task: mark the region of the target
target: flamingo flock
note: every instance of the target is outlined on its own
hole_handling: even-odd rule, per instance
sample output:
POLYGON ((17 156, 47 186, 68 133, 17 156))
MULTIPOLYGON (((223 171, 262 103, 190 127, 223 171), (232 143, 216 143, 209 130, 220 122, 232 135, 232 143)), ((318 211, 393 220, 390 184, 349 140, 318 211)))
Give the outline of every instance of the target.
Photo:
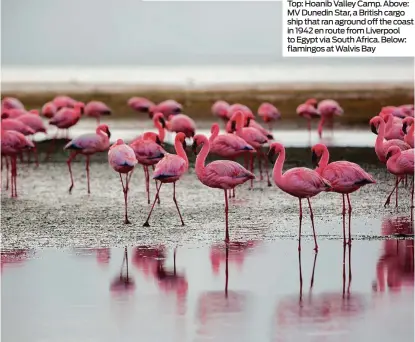
MULTIPOLYGON (((257 113, 267 128, 257 121, 252 109, 240 103, 230 104, 222 100, 215 102, 211 107, 212 115, 222 121, 226 133, 220 135, 220 124, 212 124, 210 137, 197 133, 197 126, 193 119, 183 113, 183 106, 172 99, 156 104, 146 98, 132 97, 127 104, 133 110, 149 117, 158 132, 146 132, 127 144, 120 138, 110 147, 111 134, 108 125, 99 123, 102 116, 112 115, 112 110, 104 103, 92 100, 86 104, 66 96, 58 96, 41 107, 40 115, 48 119, 49 126, 56 126, 56 132, 47 155, 48 160, 60 129, 64 131, 67 138, 69 129, 75 125, 86 115, 97 120, 96 132, 81 135, 69 141, 63 149, 71 151, 67 163, 71 181, 69 193, 74 186, 71 163, 78 154, 86 156, 87 189, 90 194, 89 164, 91 155, 108 151, 108 163, 119 175, 124 195, 124 223, 131 223, 128 218, 128 195, 132 174, 137 164, 143 166, 147 201, 150 205, 150 165, 153 170, 152 178, 156 184, 156 192, 146 220, 142 226, 148 227, 156 202, 160 203, 160 191, 163 184, 173 183, 173 198, 181 225, 185 225, 176 196, 176 184, 190 169, 186 148, 190 139, 196 156, 195 171, 197 179, 206 187, 224 190, 225 210, 225 241, 229 244, 230 238, 228 221, 229 205, 228 198, 235 198, 235 188, 249 182, 252 190, 254 179, 266 180, 267 186, 272 187, 271 178, 280 190, 298 199, 300 227, 298 235, 298 249, 301 249, 302 200, 306 199, 309 207, 316 253, 318 251, 317 236, 310 199, 322 192, 335 192, 343 195, 342 215, 346 213, 346 199, 349 215, 352 210, 350 195, 365 185, 377 183, 375 179, 358 165, 347 161, 330 161, 329 150, 322 142, 311 147, 311 156, 316 169, 297 167, 283 171, 286 154, 285 145, 275 141, 272 125, 281 119, 281 113, 273 104, 266 102, 259 106, 257 113), (175 155, 165 151, 165 132, 175 133, 174 143, 175 155), (225 159, 212 162, 206 165, 206 159, 211 153, 225 159), (254 159, 258 162, 259 176, 254 174, 254 159), (240 157, 244 157, 244 167, 235 160, 240 157), (271 176, 269 170, 269 162, 274 164, 271 176), (268 147, 268 155, 263 151, 268 147), (265 167, 265 178, 262 174, 265 167)), ((375 142, 375 152, 379 160, 396 179, 395 184, 384 205, 389 205, 392 194, 396 192, 396 206, 398 206, 398 186, 402 180, 414 175, 414 105, 382 107, 379 114, 372 118, 369 123, 373 133, 377 135, 375 142)), ((37 110, 27 110, 18 99, 9 97, 2 100, 1 141, 2 167, 5 159, 7 170, 11 164, 11 197, 17 197, 17 157, 27 150, 35 150, 35 143, 27 137, 46 132, 51 128, 45 125, 37 110)), ((317 130, 321 139, 325 125, 332 129, 335 117, 343 115, 344 111, 337 101, 327 99, 319 102, 315 99, 309 99, 297 107, 297 114, 307 120, 308 129, 311 133, 311 121, 316 118, 320 119, 317 130)), ((343 230, 344 243, 351 244, 350 226, 348 242, 343 230)), ((413 205, 414 182, 412 182, 411 208, 413 205)))

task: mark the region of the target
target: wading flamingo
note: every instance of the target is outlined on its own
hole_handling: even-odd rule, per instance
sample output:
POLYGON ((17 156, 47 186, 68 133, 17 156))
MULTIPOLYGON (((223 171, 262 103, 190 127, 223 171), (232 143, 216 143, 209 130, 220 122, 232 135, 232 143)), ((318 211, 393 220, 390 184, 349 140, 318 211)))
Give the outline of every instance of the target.
MULTIPOLYGON (((369 122, 373 133, 377 134, 375 146, 375 151, 378 158, 382 163, 386 164, 386 156, 388 149, 392 146, 398 146, 402 150, 407 150, 411 148, 407 143, 403 141, 398 139, 394 139, 386 141, 384 138, 385 134, 385 123, 381 116, 375 116, 369 122)), ((400 178, 396 175, 395 187, 396 189, 400 178)), ((397 207, 398 195, 396 194, 396 205, 397 207)), ((389 199, 394 189, 388 197, 389 199)), ((386 200, 385 206, 388 204, 386 200)))
POLYGON ((86 104, 86 105, 84 109, 84 114, 87 116, 91 117, 96 118, 97 124, 98 126, 100 123, 100 117, 103 116, 107 115, 111 115, 112 112, 110 108, 104 103, 100 101, 91 101, 86 104))
POLYGON ((56 114, 57 110, 57 109, 53 102, 51 102, 53 101, 45 103, 42 107, 41 110, 42 117, 43 116, 50 119, 56 114))
POLYGON ((185 150, 186 145, 185 138, 186 138, 184 133, 180 132, 175 136, 175 147, 176 155, 167 153, 156 165, 153 175, 153 179, 158 180, 160 183, 152 206, 148 216, 143 226, 148 227, 150 218, 159 194, 161 187, 164 183, 173 183, 173 200, 176 206, 182 225, 185 225, 181 215, 176 198, 176 183, 188 169, 189 165, 187 156, 185 150))
POLYGON ((111 135, 108 126, 104 124, 97 126, 95 133, 89 134, 84 134, 77 137, 70 141, 64 148, 64 150, 72 150, 72 151, 67 161, 68 168, 70 173, 71 184, 69 188, 69 192, 70 194, 74 186, 74 182, 71 167, 71 163, 75 158, 79 154, 85 155, 86 159, 87 184, 88 194, 90 194, 90 183, 89 166, 90 156, 93 154, 106 151, 110 146, 109 139, 111 135))
POLYGON ((183 108, 181 104, 174 100, 170 99, 162 102, 155 106, 154 111, 163 113, 166 119, 167 118, 171 115, 175 115, 180 114, 183 112, 183 108))
POLYGON ((127 103, 130 108, 140 113, 146 113, 148 114, 151 119, 153 115, 153 109, 155 108, 155 104, 151 101, 145 98, 139 97, 133 97, 129 99, 127 103))
MULTIPOLYGON (((329 163, 329 152, 327 148, 324 144, 317 144, 312 147, 312 159, 314 164, 318 163, 316 170, 324 179, 328 180, 332 187, 330 191, 342 194, 343 205, 342 214, 344 216, 346 212, 345 201, 345 195, 347 198, 349 215, 352 210, 349 194, 357 190, 364 185, 369 184, 376 183, 373 177, 356 164, 348 161, 337 161, 329 163)), ((351 244, 351 236, 350 225, 349 227, 349 239, 348 244, 351 244)), ((343 231, 344 244, 346 242, 345 229, 343 231)))
MULTIPOLYGON (((414 149, 410 149, 402 151, 398 146, 392 146, 388 148, 386 156, 387 161, 386 164, 388 170, 391 174, 395 175, 398 180, 396 183, 394 188, 391 193, 388 197, 386 201, 385 205, 389 205, 391 196, 394 190, 396 191, 396 198, 398 197, 398 184, 404 177, 409 175, 414 176, 414 149)), ((411 199, 411 208, 413 208, 414 186, 414 181, 412 182, 411 199)), ((398 205, 397 198, 396 200, 396 208, 398 205)))
POLYGON ((183 132, 187 138, 192 138, 195 134, 196 129, 196 125, 194 121, 189 116, 182 114, 176 114, 178 115, 170 116, 169 119, 166 124, 166 127, 169 131, 179 133, 179 132, 183 132))
POLYGON ((311 120, 314 118, 320 118, 320 113, 317 108, 317 104, 318 104, 317 100, 313 98, 306 100, 306 102, 299 105, 296 110, 297 115, 298 115, 306 119, 308 128, 309 134, 311 134, 311 120))
POLYGON ((205 166, 206 158, 209 152, 209 141, 204 135, 198 134, 194 138, 193 148, 196 154, 196 149, 199 145, 203 146, 196 159, 195 169, 198 179, 206 186, 213 188, 223 189, 225 197, 225 217, 226 227, 225 242, 229 243, 228 216, 228 200, 227 191, 229 191, 251 179, 255 179, 254 174, 247 170, 238 163, 226 160, 214 161, 205 166))
POLYGON ((230 106, 227 102, 222 100, 218 100, 212 105, 211 110, 213 115, 221 119, 225 122, 227 122, 229 119, 227 115, 228 115, 228 110, 230 106))
POLYGON ((268 124, 270 131, 272 128, 272 123, 280 119, 281 119, 281 114, 279 110, 273 105, 271 103, 265 102, 259 106, 258 111, 258 116, 260 116, 264 122, 268 124))
POLYGON ((319 102, 317 106, 317 109, 321 116, 318 128, 318 133, 321 140, 322 137, 323 127, 326 121, 327 123, 328 121, 331 131, 333 131, 333 124, 334 116, 342 116, 344 112, 342 108, 337 101, 335 101, 330 99, 326 99, 319 102))
MULTIPOLYGON (((165 124, 164 117, 162 113, 156 113, 153 117, 153 122, 159 133, 157 134, 153 132, 147 132, 142 135, 129 144, 130 147, 134 150, 137 160, 143 167, 144 172, 145 176, 145 181, 147 196, 148 204, 150 204, 150 179, 148 166, 153 166, 159 162, 164 156, 167 153, 161 145, 164 141, 164 130, 165 124)), ((156 183, 157 186, 157 180, 156 183)))
POLYGON ((111 146, 108 153, 108 160, 110 165, 115 171, 119 173, 120 179, 122 186, 124 195, 125 207, 125 216, 124 223, 128 224, 132 223, 128 220, 127 206, 128 202, 128 198, 129 182, 131 178, 134 168, 137 163, 134 151, 133 152, 132 148, 125 144, 122 139, 118 139, 116 143, 111 146), (123 181, 122 174, 126 174, 125 181, 125 187, 123 181))
POLYGON ((414 118, 412 117, 407 117, 401 122, 403 123, 402 130, 403 131, 405 135, 404 137, 404 141, 413 148, 414 148, 414 133, 415 135, 414 129, 415 125, 414 124, 414 118), (409 131, 407 128, 408 124, 410 126, 409 131))
MULTIPOLYGON (((8 168, 8 163, 7 158, 10 157, 11 169, 11 197, 17 197, 17 155, 22 153, 23 150, 34 148, 34 144, 29 140, 21 133, 13 130, 8 131, 1 127, 0 146, 1 144, 1 156, 6 158, 7 170, 8 168)), ((7 175, 7 183, 8 181, 8 173, 7 175)))
POLYGON ((273 173, 273 177, 276 185, 282 190, 290 195, 298 198, 299 202, 299 217, 300 221, 298 250, 301 250, 301 234, 302 212, 302 205, 301 200, 306 197, 309 207, 315 245, 314 249, 317 253, 318 248, 314 224, 313 213, 311 205, 310 198, 315 196, 321 192, 332 189, 330 183, 322 177, 314 170, 303 167, 298 167, 287 170, 283 175, 282 171, 285 160, 285 149, 283 145, 279 143, 271 143, 268 155, 271 161, 273 154, 279 154, 275 162, 273 173))

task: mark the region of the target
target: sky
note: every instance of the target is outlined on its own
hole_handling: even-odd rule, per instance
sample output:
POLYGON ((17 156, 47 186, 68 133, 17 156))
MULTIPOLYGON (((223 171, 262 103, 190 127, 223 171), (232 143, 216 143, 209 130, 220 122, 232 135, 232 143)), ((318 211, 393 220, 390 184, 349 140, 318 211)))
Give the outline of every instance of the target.
POLYGON ((281 50, 281 2, 144 2, 135 0, 2 0, 1 26, 2 44, 2 65, 59 66, 71 65, 100 66, 129 65, 249 64, 292 63, 338 64, 347 63, 367 64, 378 63, 394 65, 399 64, 413 65, 413 58, 283 58, 281 50))

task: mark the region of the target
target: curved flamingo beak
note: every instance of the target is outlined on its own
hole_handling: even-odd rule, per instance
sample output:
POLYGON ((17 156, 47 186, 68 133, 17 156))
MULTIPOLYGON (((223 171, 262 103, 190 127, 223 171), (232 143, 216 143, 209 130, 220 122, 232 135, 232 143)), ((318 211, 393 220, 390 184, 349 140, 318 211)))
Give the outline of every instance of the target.
POLYGON ((192 145, 192 150, 195 155, 197 155, 197 146, 198 146, 196 141, 194 140, 193 144, 192 145))
POLYGON ((392 155, 391 152, 388 152, 386 155, 386 160, 388 160, 391 156, 392 155))
POLYGON ((318 157, 314 150, 312 152, 312 163, 314 167, 318 166, 318 157))
POLYGON ((187 141, 183 140, 182 145, 183 145, 183 149, 186 150, 186 142, 187 141))
POLYGON ((373 124, 371 124, 371 131, 375 134, 377 135, 378 134, 376 126, 373 124))
POLYGON ((166 128, 166 122, 164 118, 160 118, 159 120, 162 126, 162 128, 166 128))
POLYGON ((404 122, 403 124, 402 131, 405 133, 403 134, 407 134, 407 126, 408 126, 406 122, 404 122))
POLYGON ((274 161, 273 162, 273 157, 275 153, 275 151, 273 147, 271 147, 267 155, 270 162, 273 163, 274 161))
POLYGON ((111 134, 108 128, 107 128, 106 132, 109 139, 111 136, 111 134))
POLYGON ((251 118, 247 117, 249 118, 247 118, 246 127, 249 127, 251 119, 251 118))
POLYGON ((232 132, 236 130, 236 121, 232 121, 231 124, 231 128, 232 132))

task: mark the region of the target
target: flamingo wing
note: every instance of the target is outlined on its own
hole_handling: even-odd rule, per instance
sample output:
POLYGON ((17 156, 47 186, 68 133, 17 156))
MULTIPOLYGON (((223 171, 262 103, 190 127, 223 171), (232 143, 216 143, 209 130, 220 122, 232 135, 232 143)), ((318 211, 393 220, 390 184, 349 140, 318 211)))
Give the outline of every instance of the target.
POLYGON ((329 190, 331 186, 330 182, 321 177, 316 171, 306 168, 299 167, 301 168, 294 168, 287 171, 283 174, 284 190, 296 196, 304 197, 313 196, 322 191, 329 190))
MULTIPOLYGON (((87 150, 96 151, 101 150, 102 146, 102 137, 94 133, 90 133, 88 134, 84 134, 79 136, 75 138, 67 144, 64 148, 65 149, 83 150, 87 150)), ((107 149, 109 147, 109 143, 108 145, 107 149)))
POLYGON ((163 158, 166 153, 166 151, 159 145, 153 141, 149 140, 137 140, 129 145, 132 147, 134 151, 138 161, 150 160, 159 159, 163 158))
POLYGON ((374 178, 366 172, 358 165, 354 163, 346 161, 336 161, 338 162, 333 162, 327 165, 322 174, 323 178, 329 181, 333 187, 339 186, 346 187, 352 187, 358 185, 362 185, 368 183, 375 183, 374 178))
POLYGON ((250 179, 254 179, 255 177, 253 174, 238 163, 232 161, 222 160, 212 162, 205 167, 204 172, 203 183, 211 187, 216 188, 229 189, 234 187, 245 182, 250 179))
POLYGON ((410 149, 403 152, 401 152, 401 154, 399 158, 397 158, 396 162, 398 167, 406 173, 410 173, 413 174, 414 172, 414 149, 410 149))
POLYGON ((153 179, 161 179, 166 178, 179 177, 186 172, 187 167, 186 163, 184 159, 177 155, 171 154, 167 154, 164 158, 157 163, 155 170, 153 174, 153 179))

